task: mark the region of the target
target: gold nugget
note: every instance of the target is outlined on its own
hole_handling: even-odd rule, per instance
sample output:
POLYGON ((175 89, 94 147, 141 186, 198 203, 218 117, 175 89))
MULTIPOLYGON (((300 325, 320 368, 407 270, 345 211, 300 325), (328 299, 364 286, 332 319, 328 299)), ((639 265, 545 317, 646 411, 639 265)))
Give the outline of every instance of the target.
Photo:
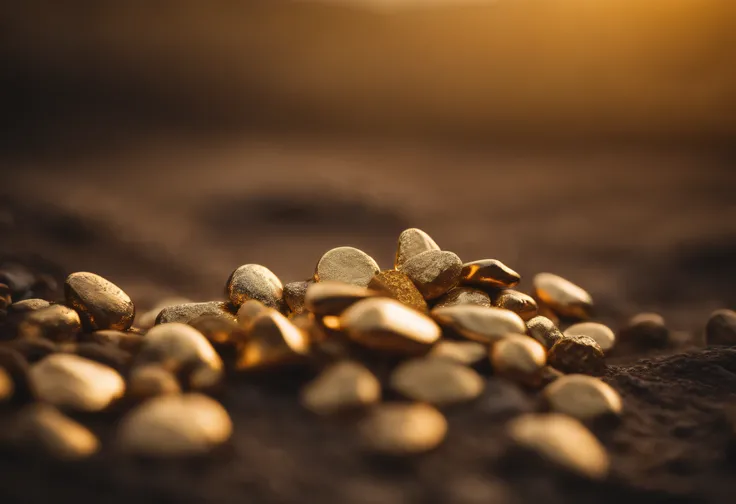
POLYGON ((428 234, 421 230, 416 228, 411 228, 403 231, 399 236, 397 250, 394 265, 397 270, 409 259, 423 252, 433 250, 441 250, 436 243, 428 234))
POLYGON ((207 315, 219 316, 231 320, 236 320, 236 316, 230 311, 230 307, 227 302, 215 301, 210 302, 188 303, 170 306, 163 308, 157 317, 155 322, 156 324, 175 323, 180 323, 187 324, 200 316, 207 315))
POLYGON ((25 313, 39 310, 50 306, 50 304, 47 300, 32 298, 34 299, 28 299, 15 302, 8 306, 8 313, 25 313))
POLYGON ((21 338, 45 338, 56 342, 73 341, 81 331, 81 322, 78 313, 74 310, 62 305, 51 305, 51 306, 34 311, 28 313, 18 327, 18 333, 21 338))
POLYGON ((537 315, 538 309, 536 301, 531 296, 512 289, 508 289, 500 292, 493 300, 493 306, 510 310, 518 314, 525 322, 537 315))
POLYGON ((66 303, 77 311, 84 326, 93 330, 112 329, 125 330, 131 327, 135 316, 135 308, 129 296, 117 286, 102 277, 92 273, 84 272, 79 272, 68 275, 64 286, 66 303))
POLYGON ((367 288, 340 282, 328 281, 321 282, 312 284, 308 289, 305 298, 305 305, 308 310, 318 316, 338 315, 351 305, 360 300, 374 296, 378 293, 367 288))
POLYGON ((64 415, 54 407, 48 404, 36 403, 25 407, 18 414, 16 423, 18 430, 15 434, 16 442, 27 445, 44 453, 53 458, 64 461, 80 460, 89 457, 98 451, 100 446, 98 438, 84 426, 64 415))
POLYGON ((409 259, 400 266, 400 271, 406 274, 412 281, 426 300, 436 299, 457 285, 460 279, 460 273, 462 269, 462 262, 456 254, 448 251, 430 250, 419 254, 409 259))
POLYGON ((485 384, 483 378, 473 370, 459 363, 446 359, 428 357, 408 360, 399 365, 393 372, 390 379, 391 388, 406 397, 415 400, 441 406, 471 401, 476 398, 482 393, 485 384))
POLYGON ((302 314, 305 310, 305 297, 308 287, 314 283, 311 279, 308 281, 303 281, 291 282, 284 285, 283 290, 283 294, 284 300, 288 307, 291 314, 296 315, 302 314))
POLYGON ((516 286, 519 282, 521 278, 519 274, 500 261, 493 259, 483 259, 463 264, 461 275, 461 283, 468 285, 472 285, 485 286, 499 288, 510 288, 516 286))
POLYGON ((713 312, 710 316, 706 325, 706 342, 710 345, 725 345, 732 346, 736 345, 736 312, 728 309, 721 309, 713 312))
POLYGON ((576 336, 564 337, 556 342, 548 352, 548 360, 550 365, 566 373, 578 373, 594 375, 595 376, 603 374, 605 367, 604 355, 599 345, 591 338, 587 336, 576 336))
POLYGON ((556 342, 563 337, 563 335, 554 322, 548 318, 540 315, 532 318, 526 322, 528 333, 529 335, 543 345, 548 351, 556 342))
POLYGON ((259 370, 302 363, 309 354, 310 344, 307 333, 296 327, 293 323, 280 313, 274 310, 269 310, 262 313, 255 318, 249 328, 248 340, 239 348, 236 368, 242 370, 259 370))
POLYGON ((439 308, 462 305, 474 305, 487 307, 491 307, 491 299, 487 293, 478 289, 466 287, 456 287, 437 299, 434 308, 439 308))
POLYGON ((381 397, 381 386, 378 380, 369 370, 359 363, 348 361, 342 361, 334 364, 327 368, 315 379, 304 387, 301 393, 301 402, 304 407, 320 415, 332 414, 342 411, 364 407, 379 402, 381 397))
POLYGON ((604 324, 593 322, 583 322, 581 323, 573 324, 564 331, 564 336, 572 336, 581 335, 590 337, 598 343, 604 353, 612 350, 615 344, 616 340, 614 332, 604 324))
POLYGON ((182 297, 168 297, 158 302, 149 310, 139 314, 134 321, 134 327, 144 330, 150 329, 152 327, 156 324, 156 319, 163 309, 172 306, 185 305, 193 302, 190 299, 182 297))
POLYGON ((467 366, 475 366, 488 358, 488 350, 486 346, 480 343, 472 341, 457 341, 445 340, 437 343, 432 349, 428 355, 434 358, 441 358, 455 361, 467 366))
POLYGON ((128 388, 127 395, 137 400, 142 400, 161 395, 181 393, 181 388, 175 376, 169 371, 163 367, 157 364, 140 365, 133 369, 128 378, 128 388))
POLYGON ((584 319, 589 318, 593 307, 593 302, 591 296, 584 289, 561 277, 550 273, 539 273, 534 277, 533 284, 535 297, 548 306, 558 314, 562 316, 584 319))
POLYGON ((552 410, 575 418, 582 421, 590 420, 607 415, 619 415, 622 410, 622 403, 620 395, 610 386, 597 378, 579 374, 572 374, 561 377, 546 387, 543 392, 544 397, 552 410))
POLYGON ((523 334, 526 330, 523 320, 515 313, 508 310, 492 307, 488 308, 474 305, 460 305, 456 306, 432 309, 431 314, 441 325, 468 339, 487 344, 492 343, 510 334, 523 334))
POLYGON ((237 311, 237 322, 240 327, 247 329, 255 318, 269 309, 264 304, 257 300, 252 299, 244 302, 237 311))
POLYGON ((662 316, 655 313, 641 313, 631 318, 619 334, 621 342, 640 347, 663 347, 668 344, 670 337, 670 333, 662 316))
POLYGON ((543 346, 535 340, 527 336, 519 335, 510 335, 492 344, 490 356, 494 374, 534 387, 540 383, 542 370, 546 363, 546 352, 543 346))
POLYGON ((283 297, 283 285, 280 279, 270 270, 264 266, 256 264, 246 264, 233 271, 226 284, 226 293, 233 306, 238 307, 250 299, 258 300, 266 306, 283 312, 286 306, 283 297))
POLYGON ((432 319, 392 299, 386 298, 369 298, 358 302, 346 310, 340 317, 340 327, 346 332, 350 339, 363 346, 370 348, 399 354, 412 355, 424 355, 440 337, 441 333, 440 329, 432 319))
POLYGON ((447 430, 447 422, 443 415, 432 406, 425 404, 388 403, 378 406, 359 424, 358 428, 365 448, 373 452, 385 455, 403 456, 427 452, 435 448, 444 440, 447 430))
POLYGON ((358 249, 351 247, 339 247, 330 250, 324 254, 318 263, 315 269, 314 280, 318 282, 329 281, 336 281, 363 287, 367 287, 374 275, 378 273, 380 269, 376 261, 364 252, 358 249))
POLYGON ((404 304, 425 313, 429 310, 426 302, 422 295, 408 276, 401 272, 396 270, 385 270, 375 275, 371 280, 368 287, 385 295, 393 298, 404 304))

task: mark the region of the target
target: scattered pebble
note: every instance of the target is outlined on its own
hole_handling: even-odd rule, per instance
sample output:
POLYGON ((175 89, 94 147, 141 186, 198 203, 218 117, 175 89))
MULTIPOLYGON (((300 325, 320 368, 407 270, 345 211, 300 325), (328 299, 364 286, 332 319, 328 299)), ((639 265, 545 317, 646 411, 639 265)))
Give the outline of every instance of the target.
POLYGON ((181 388, 175 376, 164 367, 157 364, 149 364, 139 366, 131 371, 128 377, 127 395, 136 400, 144 400, 152 397, 169 394, 177 394, 181 393, 181 388))
POLYGON ((725 345, 732 346, 736 345, 736 312, 728 309, 722 309, 713 312, 708 320, 706 327, 706 342, 710 345, 725 345))
POLYGON ((186 324, 199 317, 205 315, 210 315, 219 316, 231 320, 237 320, 234 314, 230 311, 230 307, 227 302, 215 301, 210 302, 190 303, 169 306, 162 309, 156 319, 155 324, 176 323, 181 323, 186 324))
POLYGON ((497 288, 510 288, 516 286, 519 282, 521 278, 519 274, 504 264, 500 261, 493 259, 484 259, 466 263, 462 265, 461 282, 466 285, 473 285, 497 288))
POLYGON ((399 365, 393 372, 390 379, 391 388, 407 398, 440 406, 448 405, 470 401, 476 398, 482 393, 484 386, 484 380, 478 373, 462 364, 446 359, 427 357, 408 360, 399 365))
POLYGON ((98 439, 90 430, 63 414, 53 406, 41 403, 25 406, 18 414, 15 420, 14 440, 18 445, 39 451, 48 456, 63 461, 73 461, 87 458, 97 453, 100 447, 100 443, 98 439))
POLYGON ((515 290, 508 289, 500 292, 493 300, 493 306, 500 308, 507 309, 516 313, 525 321, 527 321, 537 316, 538 308, 536 301, 531 296, 515 290))
POLYGON ((283 296, 283 285, 280 279, 270 270, 264 266, 256 264, 246 264, 233 271, 226 284, 226 292, 229 299, 235 307, 239 307, 246 301, 250 299, 258 300, 268 307, 281 311, 285 311, 285 304, 283 296))
POLYGON ((359 363, 351 361, 342 361, 334 364, 323 370, 320 375, 302 389, 300 397, 302 405, 309 410, 320 415, 326 415, 365 407, 380 401, 381 397, 381 385, 373 373, 359 363))
POLYGON ((394 266, 398 270, 408 260, 418 255, 423 252, 430 251, 439 251, 440 249, 436 242, 425 232, 416 228, 405 229, 399 236, 394 266))
POLYGON ((552 410, 575 418, 582 421, 591 420, 603 416, 621 414, 623 406, 620 395, 611 387, 599 379, 590 376, 578 374, 570 374, 559 378, 544 389, 543 396, 552 410))
POLYGON ((162 300, 149 310, 137 315, 134 321, 134 326, 146 330, 152 328, 156 323, 156 319, 163 309, 172 306, 188 304, 192 302, 190 299, 179 297, 170 297, 162 300))
POLYGON ((456 254, 448 251, 428 250, 410 258, 406 262, 402 263, 399 270, 409 277, 426 300, 436 299, 457 285, 459 281, 462 268, 462 262, 456 254))
POLYGON ((456 287, 437 299, 434 308, 439 308, 463 305, 474 305, 486 307, 491 307, 491 300, 489 295, 485 292, 481 290, 468 287, 456 287))
POLYGON ((510 335, 494 343, 490 352, 490 358, 494 373, 498 376, 507 378, 527 385, 534 386, 539 384, 541 380, 541 372, 546 363, 546 352, 544 347, 537 341, 527 336, 521 335, 510 335))
POLYGON ((435 448, 444 440, 447 430, 447 421, 441 413, 430 405, 419 403, 414 404, 402 403, 388 403, 379 405, 364 419, 360 423, 358 428, 365 447, 370 451, 384 455, 402 456, 427 452, 435 448))
POLYGON ((549 364, 565 373, 576 373, 587 374, 597 376, 602 374, 605 368, 604 354, 599 345, 591 338, 587 336, 572 336, 562 338, 557 341, 548 352, 548 360, 549 364))
POLYGON ((621 342, 637 347, 643 348, 654 347, 664 347, 668 344, 670 336, 669 331, 662 316, 655 313, 641 313, 631 318, 623 329, 619 332, 619 338, 621 342))
POLYGON ((561 316, 583 319, 589 318, 593 307, 593 302, 591 297, 584 289, 561 277, 550 273, 539 273, 533 278, 534 293, 536 298, 549 307, 561 316))
POLYGON ((614 332, 607 326, 603 324, 595 322, 581 322, 570 326, 563 332, 564 336, 587 336, 596 341, 603 351, 604 353, 612 350, 616 342, 616 338, 614 332))
POLYGON ((324 281, 312 284, 308 289, 305 298, 305 305, 308 310, 318 316, 339 315, 348 307, 360 300, 375 296, 377 293, 365 287, 334 281, 324 281))
POLYGON ((276 310, 266 310, 254 319, 249 328, 249 336, 246 342, 239 348, 237 357, 236 368, 240 370, 261 370, 288 365, 299 364, 304 362, 309 353, 310 345, 308 334, 300 329, 284 316, 276 310))
POLYGON ((63 305, 52 305, 48 307, 30 312, 25 317, 18 327, 18 333, 20 338, 45 338, 54 341, 74 341, 82 328, 80 318, 76 311, 63 305))
POLYGON ((68 276, 64 285, 66 303, 77 311, 84 326, 93 330, 111 329, 125 330, 131 327, 135 316, 135 308, 129 296, 115 284, 96 274, 87 272, 77 272, 68 276))
POLYGON ((475 366, 488 358, 488 350, 486 346, 480 343, 472 341, 458 341, 444 340, 437 343, 432 349, 428 355, 434 358, 439 358, 448 359, 469 366, 475 366))
POLYGON ((232 320, 217 316, 207 315, 203 315, 191 321, 189 324, 203 334, 221 356, 247 340, 247 330, 232 320))
POLYGON ((548 351, 556 342, 563 337, 563 333, 558 328, 554 322, 545 316, 536 316, 526 322, 527 330, 529 335, 543 345, 548 351))
POLYGON ((319 261, 315 269, 314 279, 316 282, 331 281, 336 281, 363 287, 367 287, 374 275, 380 272, 380 268, 374 259, 364 252, 358 249, 351 247, 339 247, 330 250, 323 255, 319 261))
POLYGON ((443 327, 447 327, 458 334, 468 339, 487 344, 492 343, 510 334, 523 334, 527 331, 524 322, 517 314, 508 310, 492 307, 488 308, 474 305, 458 305, 449 307, 436 308, 432 310, 431 314, 443 327))
POLYGON ((398 301, 423 313, 428 312, 428 307, 427 302, 409 277, 405 274, 396 270, 385 270, 375 275, 369 283, 368 287, 398 301))

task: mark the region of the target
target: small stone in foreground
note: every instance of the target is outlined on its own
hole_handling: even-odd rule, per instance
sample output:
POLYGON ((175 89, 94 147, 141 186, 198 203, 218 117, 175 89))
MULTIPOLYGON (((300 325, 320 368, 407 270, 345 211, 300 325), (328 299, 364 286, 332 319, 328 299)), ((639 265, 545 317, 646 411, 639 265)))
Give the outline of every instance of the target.
POLYGON ((118 445, 121 451, 129 454, 153 458, 180 458, 204 455, 228 440, 232 433, 232 422, 227 412, 219 403, 208 397, 200 394, 186 394, 184 395, 163 395, 150 399, 127 414, 121 421, 118 432, 118 445))
POLYGON ((66 303, 78 312, 84 326, 89 329, 94 330, 110 329, 125 330, 131 327, 135 316, 135 308, 129 296, 115 284, 96 274, 87 272, 77 272, 68 276, 64 286, 66 303))
POLYGON ((450 307, 434 308, 430 314, 443 326, 468 339, 486 344, 492 343, 505 337, 509 334, 523 334, 527 331, 524 322, 517 314, 508 310, 492 307, 488 308, 474 305, 459 305, 450 307))
POLYGON ((466 285, 472 285, 485 286, 497 288, 510 288, 516 286, 519 282, 521 278, 519 274, 500 261, 493 259, 483 259, 463 264, 461 275, 461 282, 466 285))
POLYGON ((256 317, 268 310, 268 309, 264 304, 257 300, 251 299, 243 303, 238 310, 237 315, 237 324, 241 327, 247 329, 256 317))
POLYGON ((554 322, 548 318, 540 315, 532 318, 526 322, 527 328, 529 335, 543 345, 548 351, 556 342, 563 337, 563 333, 559 330, 554 322))
POLYGON ((706 342, 710 345, 725 345, 732 346, 736 345, 736 312, 728 309, 721 309, 712 313, 706 325, 706 342))
POLYGON ((662 316, 655 313, 641 313, 631 318, 623 329, 620 331, 619 338, 622 344, 628 344, 639 348, 657 347, 661 348, 667 346, 670 338, 670 333, 662 316))
POLYGON ((371 280, 368 287, 398 301, 423 313, 428 312, 428 305, 422 295, 408 276, 401 272, 396 270, 385 270, 375 275, 371 280))
POLYGON ((533 278, 534 293, 536 298, 562 316, 584 319, 588 319, 593 307, 593 302, 590 294, 580 287, 573 283, 557 275, 549 273, 539 273, 533 278))
POLYGON ((500 308, 507 309, 516 313, 525 321, 527 321, 536 316, 538 312, 538 307, 536 302, 531 296, 515 290, 508 289, 499 293, 493 300, 493 306, 500 308))
POLYGON ((379 402, 381 397, 381 386, 375 375, 362 365, 356 362, 348 361, 342 361, 334 364, 322 371, 320 375, 302 389, 300 399, 303 406, 313 412, 322 415, 332 414, 347 410, 351 410, 367 406, 379 402))
POLYGON ((580 335, 590 337, 598 343, 604 353, 612 350, 616 342, 616 338, 614 332, 607 326, 603 324, 595 322, 581 322, 570 326, 563 332, 564 336, 576 336, 580 335))
POLYGON ((74 310, 62 305, 52 305, 48 307, 30 312, 25 317, 19 325, 18 330, 19 337, 32 339, 43 338, 58 342, 63 341, 73 341, 81 331, 81 322, 78 313, 74 310))
POLYGON ((541 380, 541 372, 546 363, 546 353, 544 347, 534 339, 524 335, 510 335, 493 344, 490 354, 491 362, 495 376, 499 376, 531 386, 537 385, 541 380))
POLYGON ((281 281, 270 269, 258 264, 247 264, 237 268, 231 274, 226 284, 226 293, 231 302, 235 307, 239 307, 246 301, 250 299, 258 300, 266 306, 284 312, 285 304, 283 297, 283 285, 281 281))
POLYGON ((609 415, 619 415, 622 411, 622 403, 620 395, 611 387, 599 379, 590 376, 577 374, 570 374, 559 378, 544 389, 543 394, 545 399, 553 411, 567 415, 582 421, 592 420, 598 417, 609 415))
POLYGON ((402 363, 393 372, 390 379, 391 388, 407 398, 440 406, 448 405, 470 401, 476 398, 482 393, 484 386, 484 379, 473 370, 461 364, 450 360, 429 357, 409 360, 402 363))
POLYGON ((447 292, 458 284, 463 263, 457 255, 449 251, 429 250, 411 258, 401 265, 399 270, 409 277, 426 300, 435 299, 447 292))
POLYGON ((434 449, 444 440, 447 430, 447 421, 441 413, 430 405, 419 403, 414 404, 400 403, 387 403, 378 406, 364 419, 360 423, 358 427, 365 448, 372 452, 384 455, 401 456, 423 453, 434 449))
POLYGON ((36 403, 25 407, 19 412, 16 421, 17 430, 14 435, 16 443, 42 452, 46 455, 59 460, 70 461, 84 459, 96 453, 99 449, 100 444, 96 436, 84 426, 69 418, 52 406, 40 403, 36 403))
POLYGON ((491 307, 491 300, 489 295, 485 292, 481 290, 468 287, 455 287, 438 299, 433 308, 439 308, 463 305, 474 305, 486 307, 491 307))
POLYGON ((440 250, 440 248, 434 240, 425 232, 417 228, 410 228, 405 230, 399 235, 396 254, 394 263, 394 267, 398 269, 408 260, 423 252, 431 250, 440 250))
POLYGON ((605 367, 604 354, 600 347, 592 338, 585 336, 572 336, 562 338, 555 343, 548 353, 548 361, 550 365, 565 373, 576 373, 587 374, 597 376, 603 374, 605 367))
POLYGON ((379 266, 374 259, 364 252, 353 247, 337 247, 326 252, 319 261, 315 269, 314 279, 316 282, 331 281, 336 281, 363 287, 367 287, 370 281, 380 270, 379 266))

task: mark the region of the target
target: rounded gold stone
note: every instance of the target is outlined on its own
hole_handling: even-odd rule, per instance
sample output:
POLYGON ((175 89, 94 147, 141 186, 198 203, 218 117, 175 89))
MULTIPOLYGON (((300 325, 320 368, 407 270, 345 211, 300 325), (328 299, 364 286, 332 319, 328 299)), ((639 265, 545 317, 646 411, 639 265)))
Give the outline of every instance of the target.
POLYGON ((340 326, 347 334, 350 339, 363 346, 378 350, 407 355, 420 355, 428 352, 432 345, 439 340, 442 331, 431 318, 392 299, 386 298, 368 298, 355 303, 340 316, 340 326))
MULTIPOLYGON (((621 343, 625 343, 640 347, 663 347, 668 344, 670 337, 670 333, 662 316, 655 313, 641 313, 629 319, 625 327, 621 330, 619 335, 621 343)), ((709 332, 706 327, 706 334, 709 332)), ((712 329, 710 334, 713 335, 712 329)))
POLYGON ((264 304, 257 300, 251 299, 243 303, 238 310, 237 315, 237 322, 240 327, 244 328, 248 328, 255 318, 269 309, 264 304))
POLYGON ((39 310, 50 306, 50 304, 47 300, 33 298, 15 302, 8 306, 8 313, 25 313, 39 310))
POLYGON ((231 320, 236 320, 236 316, 230 311, 230 307, 227 302, 217 301, 212 301, 208 302, 188 303, 178 305, 174 305, 163 308, 158 315, 155 324, 178 323, 187 324, 193 320, 201 316, 208 315, 219 316, 231 320))
POLYGON ((457 255, 449 251, 429 250, 412 257, 402 264, 398 269, 410 278, 425 299, 429 300, 437 298, 447 292, 458 284, 463 264, 457 255))
POLYGON ((322 371, 320 375, 302 389, 301 394, 301 404, 312 412, 323 415, 364 407, 380 401, 381 395, 381 386, 375 375, 362 365, 351 361, 342 361, 334 364, 322 371))
POLYGON ((570 374, 559 378, 545 388, 543 392, 543 396, 553 411, 570 416, 582 421, 586 421, 606 415, 619 415, 622 411, 622 401, 619 393, 600 379, 585 375, 577 374, 570 374))
POLYGON ((462 364, 451 360, 431 357, 425 357, 406 361, 399 365, 393 372, 390 379, 391 388, 407 398, 440 406, 470 401, 478 397, 483 391, 485 384, 483 379, 478 373, 462 364))
POLYGON ((270 270, 264 266, 256 264, 246 264, 235 269, 231 274, 226 284, 226 292, 229 299, 234 306, 238 307, 251 298, 261 302, 266 306, 284 312, 285 305, 283 297, 283 285, 280 279, 270 270))
POLYGON ((538 309, 537 303, 531 296, 515 290, 509 289, 501 292, 493 299, 493 306, 510 310, 518 314, 525 322, 537 315, 538 309))
POLYGON ((125 330, 131 327, 135 316, 135 308, 129 296, 115 284, 96 274, 87 272, 77 272, 68 276, 64 286, 66 303, 77 311, 85 327, 94 330, 110 329, 125 330))
POLYGON ((163 367, 157 364, 149 364, 139 366, 131 371, 128 380, 128 388, 127 395, 137 400, 142 400, 161 395, 181 393, 181 388, 175 376, 169 371, 163 367))
POLYGON ((591 312, 593 307, 593 302, 591 296, 585 290, 571 282, 557 275, 549 273, 539 273, 534 277, 533 284, 535 297, 548 306, 553 310, 560 315, 574 318, 585 319, 589 318, 591 312))
POLYGON ((137 315, 134 323, 135 327, 145 330, 149 329, 156 324, 156 319, 163 309, 172 306, 189 304, 192 302, 190 299, 181 297, 169 297, 164 299, 163 299, 157 303, 149 310, 137 315))
POLYGON ((422 295, 408 276, 401 272, 396 270, 386 270, 378 273, 371 280, 368 286, 369 288, 382 293, 387 296, 393 298, 406 305, 425 313, 429 310, 426 302, 422 295))
POLYGON ((491 307, 491 300, 488 294, 481 290, 468 287, 456 287, 437 299, 434 308, 439 308, 462 305, 474 305, 486 307, 491 307))
POLYGON ((335 281, 355 285, 362 287, 367 287, 370 281, 380 270, 379 266, 374 259, 364 252, 356 248, 344 246, 332 249, 327 252, 322 256, 317 265, 315 271, 314 278, 316 282, 331 281, 335 281))
POLYGON ((461 275, 461 283, 468 285, 473 285, 486 286, 500 288, 511 288, 518 284, 521 278, 519 274, 500 261, 493 259, 483 259, 463 264, 461 275))
POLYGON ((247 340, 247 334, 246 330, 234 321, 217 316, 205 315, 192 320, 189 324, 203 334, 208 341, 217 349, 232 347, 247 340))
POLYGON ((394 266, 397 269, 409 259, 423 252, 433 250, 441 250, 436 243, 426 232, 416 228, 410 228, 403 231, 399 236, 397 249, 394 266))
POLYGON ((595 322, 581 322, 570 326, 563 332, 564 336, 576 336, 581 335, 591 337, 600 346, 604 353, 612 350, 616 342, 616 338, 614 333, 610 328, 603 324, 595 322))
POLYGON ((39 399, 57 407, 89 412, 101 411, 106 408, 114 401, 123 396, 125 389, 125 382, 118 372, 107 366, 73 354, 58 353, 50 355, 31 367, 29 376, 39 399))
POLYGON ((494 343, 491 349, 490 356, 494 374, 528 385, 537 385, 541 379, 541 373, 546 363, 546 351, 542 345, 530 337, 522 335, 510 335, 494 343))
POLYGON ((447 430, 447 422, 443 415, 432 406, 425 404, 388 403, 377 406, 365 419, 361 421, 358 428, 365 447, 370 451, 384 455, 403 456, 427 452, 435 448, 444 440, 447 430))
POLYGON ((725 345, 732 346, 736 345, 736 312, 728 309, 721 309, 713 312, 708 319, 706 326, 706 340, 709 345, 725 345))
POLYGON ((228 440, 232 433, 232 422, 227 412, 219 403, 204 395, 198 394, 185 394, 183 395, 163 395, 150 399, 128 413, 121 421, 118 432, 118 445, 121 451, 135 455, 157 458, 177 458, 204 455, 228 440))
POLYGON ((210 343, 201 332, 188 325, 180 323, 168 323, 155 326, 146 335, 142 346, 133 363, 133 368, 147 364, 158 364, 175 374, 185 371, 190 372, 189 385, 196 390, 217 387, 223 378, 223 362, 210 343))
POLYGON ((528 334, 544 346, 548 351, 556 342, 563 337, 563 333, 558 328, 554 322, 548 318, 540 315, 529 319, 526 323, 528 334))
POLYGON ((486 346, 480 343, 472 341, 460 341, 444 340, 437 343, 432 349, 428 355, 434 358, 441 358, 455 361, 467 366, 473 366, 488 358, 488 350, 486 346))
POLYGON ((284 301, 285 301, 291 313, 297 315, 302 313, 306 310, 305 303, 305 297, 308 287, 315 282, 311 281, 303 281, 291 282, 284 285, 283 290, 284 301))
POLYGON ((564 336, 556 342, 548 352, 548 360, 549 364, 563 372, 568 373, 578 373, 594 375, 601 375, 605 369, 605 362, 603 352, 598 344, 591 338, 587 336, 564 336))
POLYGON ((519 446, 535 453, 548 461, 576 474, 593 479, 602 479, 607 476, 609 469, 609 459, 605 449, 591 432, 581 423, 573 418, 556 413, 546 414, 527 414, 516 417, 507 424, 507 432, 510 438, 519 446))
POLYGON ((236 367, 241 370, 258 370, 296 364, 304 362, 309 353, 310 345, 308 334, 300 329, 284 316, 275 310, 269 309, 256 317, 249 327, 248 340, 239 348, 236 367))
POLYGON ((59 342, 68 341, 73 341, 81 331, 81 323, 79 315, 75 310, 62 305, 51 305, 51 306, 27 313, 18 327, 18 333, 21 338, 45 338, 50 340, 59 342))
POLYGON ((36 403, 25 407, 18 414, 16 421, 17 426, 16 441, 22 444, 29 445, 58 460, 69 461, 84 459, 94 454, 99 450, 100 444, 98 438, 84 426, 64 415, 54 407, 48 404, 36 403))
POLYGON ((492 307, 486 307, 471 305, 459 305, 433 309, 431 314, 441 325, 446 326, 465 338, 483 343, 488 344, 503 338, 509 334, 523 334, 527 330, 524 322, 517 314, 508 310, 492 307))
POLYGON ((94 342, 104 345, 109 345, 131 353, 136 353, 141 347, 144 340, 144 336, 135 333, 113 330, 102 330, 91 333, 86 333, 80 336, 80 341, 94 342))
POLYGON ((354 303, 363 299, 377 295, 377 293, 365 287, 333 281, 323 281, 311 285, 307 290, 305 298, 305 305, 308 310, 318 316, 338 315, 354 303))

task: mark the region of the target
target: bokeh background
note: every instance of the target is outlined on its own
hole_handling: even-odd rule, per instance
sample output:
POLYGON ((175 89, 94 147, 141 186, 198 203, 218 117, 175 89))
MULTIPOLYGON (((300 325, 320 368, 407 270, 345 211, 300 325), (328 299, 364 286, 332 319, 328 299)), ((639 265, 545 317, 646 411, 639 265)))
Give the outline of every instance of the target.
POLYGON ((92 270, 120 284, 143 309, 163 296, 182 295, 198 301, 219 298, 227 276, 238 264, 265 263, 285 281, 307 278, 323 251, 339 245, 359 246, 389 268, 399 231, 419 226, 464 259, 500 258, 527 278, 542 270, 560 273, 588 288, 601 307, 601 317, 616 324, 637 311, 658 310, 679 330, 698 331, 712 308, 736 305, 736 173, 736 4, 730 0, 457 0, 207 1, 45 1, 6 4, 0 20, 3 95, 0 200, 0 251, 4 254, 37 254, 72 270, 92 270))

